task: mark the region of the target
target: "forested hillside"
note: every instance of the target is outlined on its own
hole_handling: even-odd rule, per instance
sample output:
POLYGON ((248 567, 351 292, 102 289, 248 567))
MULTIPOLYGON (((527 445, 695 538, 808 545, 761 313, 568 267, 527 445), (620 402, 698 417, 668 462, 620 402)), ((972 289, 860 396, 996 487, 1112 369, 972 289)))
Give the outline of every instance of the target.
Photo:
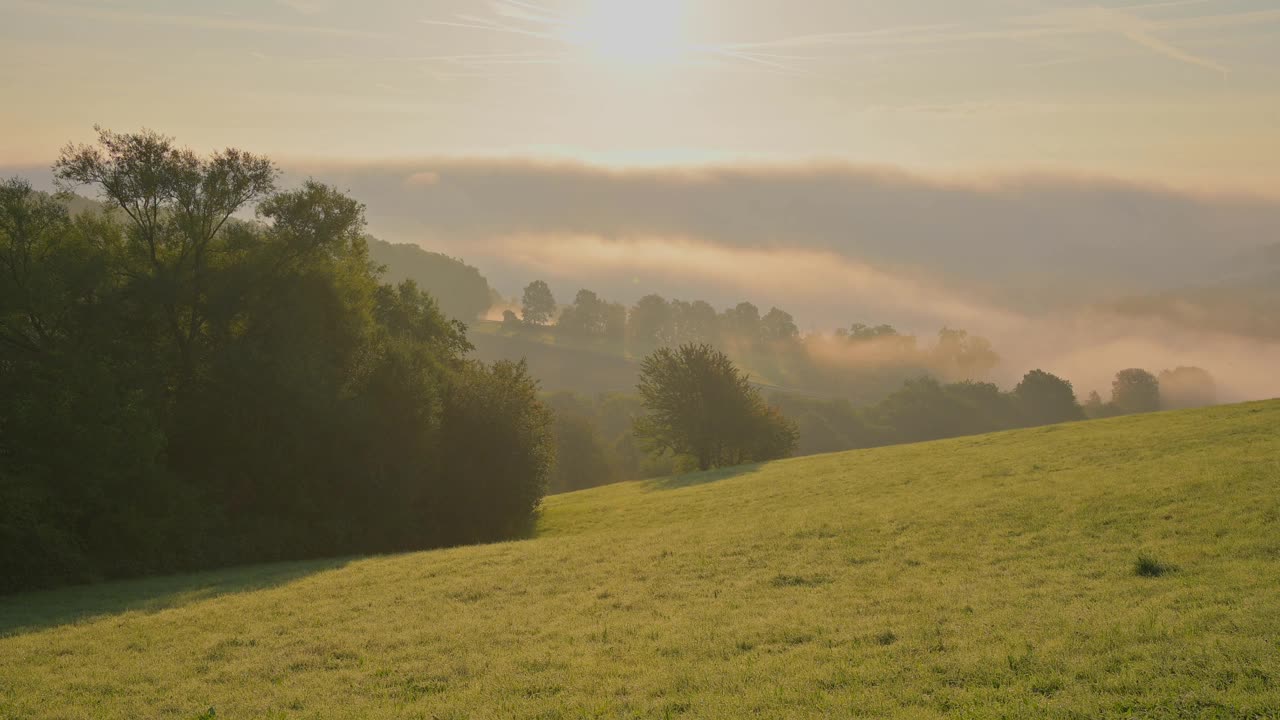
POLYGON ((272 560, 403 550, 516 537, 529 528, 547 484, 553 456, 550 415, 522 364, 474 362, 463 326, 442 313, 435 299, 412 281, 385 285, 369 252, 362 204, 315 180, 287 190, 276 186, 278 172, 270 160, 233 149, 200 156, 153 132, 122 135, 103 130, 96 146, 68 146, 53 170, 66 188, 94 194, 110 212, 69 213, 66 206, 17 179, 0 183, 0 468, 0 590, 272 560), (256 221, 238 219, 252 208, 256 221))

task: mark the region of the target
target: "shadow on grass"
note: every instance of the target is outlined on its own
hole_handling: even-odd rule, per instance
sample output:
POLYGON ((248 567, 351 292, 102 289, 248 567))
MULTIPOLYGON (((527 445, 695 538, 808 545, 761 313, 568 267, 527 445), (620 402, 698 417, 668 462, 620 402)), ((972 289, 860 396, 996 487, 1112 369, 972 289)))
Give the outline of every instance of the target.
POLYGON ((0 637, 20 635, 69 624, 130 612, 153 613, 231 594, 274 588, 311 575, 339 568, 350 562, 351 557, 231 568, 190 574, 119 581, 0 596, 0 637))
POLYGON ((764 466, 760 463, 751 464, 683 474, 645 481, 644 485, 646 490, 671 490, 717 482, 739 476, 751 474, 757 472, 764 466))

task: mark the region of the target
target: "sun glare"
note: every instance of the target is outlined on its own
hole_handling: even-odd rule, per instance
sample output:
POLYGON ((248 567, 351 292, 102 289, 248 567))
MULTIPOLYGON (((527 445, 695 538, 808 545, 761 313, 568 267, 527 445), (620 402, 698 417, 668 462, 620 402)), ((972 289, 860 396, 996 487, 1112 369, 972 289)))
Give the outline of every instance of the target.
POLYGON ((566 39, 590 51, 599 58, 615 63, 637 66, 649 66, 672 62, 679 59, 684 52, 683 32, 684 0, 596 0, 591 8, 566 31, 566 39))

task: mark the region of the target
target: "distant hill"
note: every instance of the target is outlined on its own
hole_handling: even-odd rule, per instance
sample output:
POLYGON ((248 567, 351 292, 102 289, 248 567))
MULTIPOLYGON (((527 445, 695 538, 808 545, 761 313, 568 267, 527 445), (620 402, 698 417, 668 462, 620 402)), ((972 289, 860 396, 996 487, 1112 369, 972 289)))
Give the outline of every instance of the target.
POLYGON ((397 555, 263 566, 0 598, 0 717, 23 718, 493 717, 530 718, 1268 718, 1280 707, 1280 592, 1280 499, 1274 484, 1280 469, 1280 401, 1106 420, 791 460, 568 493, 548 499, 534 540, 397 555))
POLYGON ((492 301, 492 292, 486 278, 475 268, 457 259, 410 244, 394 244, 371 237, 368 241, 371 259, 385 267, 384 280, 393 283, 412 280, 434 297, 445 314, 468 323, 483 315, 489 308, 492 301))
POLYGON ((1216 332, 1267 340, 1280 340, 1280 262, 1270 268, 1264 264, 1230 281, 1123 299, 1110 304, 1111 309, 1125 316, 1157 319, 1193 330, 1216 332))

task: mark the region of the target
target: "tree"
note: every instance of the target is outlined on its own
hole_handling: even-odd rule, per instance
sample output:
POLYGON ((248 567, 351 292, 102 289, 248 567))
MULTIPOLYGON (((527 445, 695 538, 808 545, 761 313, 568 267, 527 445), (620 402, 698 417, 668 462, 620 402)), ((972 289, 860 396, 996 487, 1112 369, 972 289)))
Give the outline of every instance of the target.
POLYGON ((511 331, 520 329, 522 327, 522 323, 519 317, 511 309, 505 309, 502 314, 502 326, 504 330, 511 331))
POLYGON ((556 461, 551 474, 550 488, 552 492, 568 492, 608 484, 614 481, 616 475, 596 426, 585 416, 572 412, 557 411, 555 415, 554 432, 556 447, 556 461))
POLYGON ((522 304, 522 318, 526 324, 540 326, 548 324, 554 316, 556 311, 556 303, 548 284, 541 280, 537 280, 530 283, 523 291, 522 304))
POLYGON ((628 322, 629 335, 635 346, 641 350, 649 350, 672 342, 672 312, 670 304, 661 296, 654 294, 643 296, 630 311, 628 322))
POLYGON ((701 343, 714 344, 719 338, 719 318, 713 307, 705 301, 699 300, 688 302, 676 300, 672 302, 673 326, 674 324, 673 339, 679 343, 701 343))
POLYGON ((557 323, 557 329, 568 334, 583 337, 600 337, 604 335, 606 330, 606 304, 602 302, 596 293, 589 290, 583 289, 578 291, 573 304, 564 310, 557 323))
POLYGON ((948 392, 948 388, 932 377, 924 376, 906 381, 901 388, 884 399, 871 411, 876 422, 889 430, 894 442, 916 442, 964 435, 972 425, 972 417, 955 394, 948 392))
POLYGON ((1077 402, 1070 382, 1039 369, 1028 372, 1012 392, 1026 425, 1045 425, 1084 419, 1083 411, 1077 402))
POLYGON ((949 399, 957 403, 963 418, 956 426, 957 434, 972 434, 992 432, 1023 426, 1025 424, 1019 416, 1014 396, 1001 392, 995 384, 966 380, 944 386, 944 390, 949 399))
POLYGON ((1181 366, 1171 370, 1165 370, 1160 373, 1158 380, 1161 401, 1163 409, 1179 409, 1203 407, 1215 404, 1217 400, 1216 384, 1211 374, 1202 368, 1181 366))
POLYGON ((615 343, 624 343, 626 335, 627 309, 622 303, 606 302, 603 308, 604 337, 608 340, 615 343))
POLYGON ((795 425, 765 404, 759 393, 726 355, 706 345, 685 344, 675 348, 661 348, 642 360, 638 389, 647 414, 636 421, 636 434, 654 449, 692 458, 700 469, 785 457, 794 452, 798 440, 795 425))
POLYGON ((799 335, 799 330, 795 323, 792 315, 773 306, 761 319, 760 326, 762 336, 765 340, 775 342, 785 342, 795 340, 799 335))
POLYGON ((140 279, 141 290, 153 294, 155 303, 162 311, 169 338, 181 359, 181 382, 193 376, 207 319, 208 285, 217 249, 212 247, 230 218, 252 201, 266 197, 274 188, 278 172, 269 159, 229 148, 203 159, 190 150, 177 147, 172 138, 150 131, 124 135, 97 127, 98 145, 68 145, 52 168, 61 188, 69 190, 86 185, 95 187, 109 206, 123 211, 130 221, 125 272, 140 279))
POLYGON ((1136 368, 1119 371, 1113 382, 1111 403, 1120 414, 1153 412, 1160 409, 1160 389, 1158 379, 1148 371, 1136 368))
POLYGON ((451 481, 440 485, 444 492, 434 498, 435 521, 449 530, 448 538, 454 542, 488 542, 514 537, 528 532, 536 519, 536 512, 548 487, 555 460, 551 412, 539 398, 537 383, 528 373, 526 364, 500 361, 489 367, 470 362, 452 383, 444 401, 442 448, 448 449, 442 457, 442 476, 451 481))
POLYGON ((761 320, 758 307, 749 302, 742 302, 732 308, 727 309, 721 317, 720 324, 722 332, 731 340, 743 344, 747 347, 752 347, 761 337, 761 320))
POLYGON ((999 363, 999 357, 993 350, 989 341, 982 337, 970 335, 967 331, 944 328, 939 333, 939 339, 933 351, 935 366, 942 375, 954 379, 969 379, 983 377, 999 363))
POLYGON ((1098 419, 1106 416, 1109 410, 1098 392, 1095 390, 1090 392, 1088 397, 1082 408, 1086 416, 1091 419, 1098 419))
POLYGON ((841 328, 836 331, 837 337, 846 337, 852 340, 866 340, 887 337, 893 337, 899 335, 898 331, 890 325, 884 324, 872 327, 862 323, 855 323, 847 330, 841 328))

